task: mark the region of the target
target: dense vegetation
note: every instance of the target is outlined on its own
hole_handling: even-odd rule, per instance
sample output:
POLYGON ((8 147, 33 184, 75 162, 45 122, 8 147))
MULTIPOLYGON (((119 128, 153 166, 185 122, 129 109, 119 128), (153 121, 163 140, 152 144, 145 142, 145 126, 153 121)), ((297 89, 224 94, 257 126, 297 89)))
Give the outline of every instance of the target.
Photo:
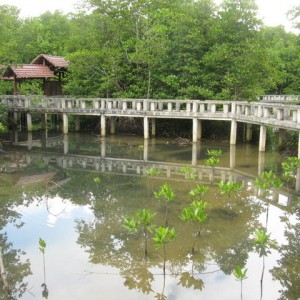
MULTIPOLYGON (((75 14, 64 14, 58 11, 53 13, 47 12, 38 17, 28 18, 20 18, 18 9, 14 6, 0 5, 0 66, 28 63, 40 53, 64 56, 71 61, 70 73, 65 84, 65 94, 106 97, 218 99, 255 99, 258 94, 300 94, 300 88, 300 38, 295 34, 286 32, 282 26, 274 27, 266 27, 258 17, 255 0, 224 0, 219 7, 211 0, 88 0, 83 0, 80 10, 75 14)), ((11 83, 0 81, 0 95, 11 90, 11 83)), ((297 8, 292 13, 297 23, 297 8)))

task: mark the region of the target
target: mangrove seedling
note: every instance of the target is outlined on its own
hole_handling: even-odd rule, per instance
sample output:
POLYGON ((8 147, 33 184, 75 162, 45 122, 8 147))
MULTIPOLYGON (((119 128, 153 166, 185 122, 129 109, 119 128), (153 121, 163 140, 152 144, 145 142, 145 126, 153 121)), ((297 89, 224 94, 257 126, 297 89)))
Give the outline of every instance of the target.
POLYGON ((43 255, 43 263, 44 279, 44 283, 46 287, 46 278, 45 263, 45 254, 46 244, 45 240, 44 240, 41 238, 39 238, 39 250, 43 255))
POLYGON ((201 225, 207 220, 207 215, 205 212, 205 210, 207 206, 207 202, 199 201, 193 201, 189 207, 184 209, 183 210, 180 216, 181 219, 186 222, 195 224, 198 226, 197 231, 193 236, 193 240, 192 253, 193 251, 194 253, 195 249, 196 238, 200 236, 201 229, 201 225))
POLYGON ((184 166, 186 167, 182 167, 180 170, 180 174, 181 173, 185 174, 187 179, 191 180, 195 180, 196 176, 196 172, 194 168, 193 170, 193 168, 189 166, 184 166))
POLYGON ((153 223, 153 219, 155 215, 155 213, 153 213, 149 210, 145 209, 140 210, 136 211, 134 217, 129 217, 125 218, 123 226, 126 229, 130 232, 135 233, 141 228, 143 233, 144 241, 144 251, 145 255, 148 255, 148 246, 149 236, 152 231, 154 227, 153 223))
POLYGON ((276 247, 276 243, 275 241, 270 239, 270 234, 269 234, 264 230, 256 230, 255 233, 255 238, 254 242, 256 250, 259 254, 261 256, 266 256, 269 252, 270 254, 270 248, 274 248, 276 247))
POLYGON ((209 187, 204 185, 198 184, 200 185, 196 185, 196 187, 192 189, 189 193, 189 194, 192 199, 192 200, 196 200, 198 201, 203 200, 203 198, 207 193, 209 189, 209 187))
POLYGON ((294 157, 288 157, 286 161, 282 162, 281 167, 282 165, 283 175, 283 176, 287 182, 287 183, 291 180, 295 181, 296 177, 296 173, 298 168, 300 168, 300 158, 294 157))
MULTIPOLYGON (((154 167, 152 167, 146 170, 146 174, 148 175, 147 180, 148 178, 147 183, 148 181, 148 193, 149 193, 149 177, 158 176, 160 173, 160 171, 154 167)), ((151 194, 152 192, 152 188, 153 188, 151 185, 151 194)))
POLYGON ((173 240, 175 238, 176 234, 175 230, 174 228, 164 227, 159 227, 155 228, 155 233, 153 239, 155 248, 158 249, 163 248, 164 258, 163 270, 165 275, 165 273, 166 255, 166 244, 173 240))
POLYGON ((272 171, 266 172, 268 171, 263 172, 258 178, 257 177, 254 183, 255 186, 260 189, 264 192, 268 192, 269 190, 273 188, 277 188, 281 187, 283 183, 282 182, 272 171))
POLYGON ((168 203, 173 200, 174 200, 175 196, 175 194, 173 190, 171 188, 168 183, 164 183, 160 188, 160 190, 154 193, 155 198, 161 199, 164 201, 165 213, 165 223, 167 226, 168 222, 168 203))
POLYGON ((243 184, 230 181, 224 182, 222 181, 217 184, 220 190, 222 195, 227 195, 228 199, 228 205, 230 206, 230 210, 232 209, 232 205, 231 200, 232 193, 236 193, 240 191, 242 189, 242 185, 243 184))
POLYGON ((223 153, 224 152, 220 149, 208 149, 207 151, 207 155, 209 156, 216 157, 221 156, 223 153))
POLYGON ((242 290, 242 286, 243 280, 247 279, 247 269, 243 269, 239 266, 236 266, 233 271, 233 275, 235 276, 236 280, 240 281, 241 289, 241 300, 242 300, 243 296, 242 290))

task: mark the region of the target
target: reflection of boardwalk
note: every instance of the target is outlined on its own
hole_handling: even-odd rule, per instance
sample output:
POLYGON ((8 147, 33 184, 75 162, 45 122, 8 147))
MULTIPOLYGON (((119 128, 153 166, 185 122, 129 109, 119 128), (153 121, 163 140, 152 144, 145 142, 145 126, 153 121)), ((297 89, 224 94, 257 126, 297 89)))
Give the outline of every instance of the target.
POLYGON ((231 122, 230 139, 230 144, 236 144, 238 122, 245 124, 245 139, 249 141, 252 137, 252 124, 260 125, 259 150, 265 152, 266 136, 266 131, 268 126, 281 130, 289 130, 299 132, 300 139, 300 105, 257 102, 233 101, 211 101, 189 100, 125 99, 104 99, 100 98, 92 99, 88 98, 84 99, 60 98, 42 98, 36 101, 24 96, 8 96, 0 98, 1 102, 5 104, 9 107, 10 112, 14 113, 14 118, 17 119, 19 114, 26 114, 27 126, 28 131, 32 131, 32 114, 40 114, 42 117, 42 124, 46 129, 47 114, 61 117, 63 133, 68 133, 68 117, 71 115, 75 116, 75 129, 79 130, 80 125, 79 116, 100 116, 101 136, 106 136, 106 120, 110 120, 110 130, 111 134, 115 134, 115 127, 116 117, 137 117, 143 119, 144 129, 144 138, 148 139, 151 131, 151 135, 155 136, 156 130, 155 121, 160 118, 169 119, 188 119, 193 121, 193 141, 195 142, 201 138, 202 127, 201 120, 221 120, 231 122))

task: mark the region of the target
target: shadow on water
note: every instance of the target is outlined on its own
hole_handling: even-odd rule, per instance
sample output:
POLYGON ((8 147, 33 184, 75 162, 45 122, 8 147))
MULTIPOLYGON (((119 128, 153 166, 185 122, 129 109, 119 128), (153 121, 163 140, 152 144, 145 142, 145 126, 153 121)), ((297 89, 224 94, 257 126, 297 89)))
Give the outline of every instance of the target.
POLYGON ((262 171, 271 169, 277 159, 274 153, 263 157, 257 153, 257 149, 250 145, 227 146, 223 144, 199 143, 185 147, 184 152, 180 145, 173 144, 164 139, 146 141, 133 137, 114 137, 101 140, 96 137, 76 134, 67 136, 49 136, 44 140, 32 136, 29 143, 14 134, 14 142, 5 149, 6 153, 0 156, 1 172, 0 176, 1 242, 8 283, 12 292, 12 299, 31 299, 32 295, 40 295, 40 278, 44 278, 42 286, 42 297, 50 299, 82 299, 83 292, 85 299, 98 299, 100 294, 105 299, 199 299, 218 299, 235 299, 239 297, 240 287, 232 274, 236 267, 248 268, 248 277, 243 283, 243 296, 255 295, 263 299, 275 299, 283 295, 293 295, 299 292, 297 266, 290 267, 286 261, 300 258, 296 247, 299 224, 299 210, 295 210, 299 202, 299 196, 292 189, 283 187, 273 192, 271 198, 265 199, 259 195, 253 182, 262 171), (165 226, 165 216, 159 200, 152 194, 167 182, 175 194, 174 201, 168 202, 168 226, 176 228, 176 238, 166 244, 166 260, 163 249, 156 249, 153 239, 149 241, 148 254, 145 258, 143 236, 139 234, 129 234, 123 227, 124 218, 145 207, 155 213, 154 224, 158 226, 165 226), (192 202, 189 192, 197 183, 209 186, 209 192, 201 197, 207 202, 207 221, 201 225, 201 234, 196 237, 195 251, 191 252, 195 228, 178 217, 192 202), (277 241, 277 248, 268 253, 268 267, 264 260, 266 255, 257 255, 253 237, 256 231, 265 226, 277 241), (217 185, 221 181, 240 182, 243 186, 237 197, 222 195, 217 185), (213 170, 205 165, 207 149, 220 147, 223 151, 219 165, 213 170), (40 236, 47 241, 47 283, 45 262, 41 269, 41 254, 37 248, 40 236), (190 179, 179 170, 187 166, 192 167, 196 174, 195 179, 190 179), (261 259, 264 259, 260 286, 257 285, 257 275, 261 270, 261 259), (41 181, 42 175, 54 173, 52 180, 41 181), (146 171, 153 167, 160 172, 149 176, 146 171), (56 182, 51 187, 50 181, 56 182), (264 224, 267 216, 268 224, 264 224))

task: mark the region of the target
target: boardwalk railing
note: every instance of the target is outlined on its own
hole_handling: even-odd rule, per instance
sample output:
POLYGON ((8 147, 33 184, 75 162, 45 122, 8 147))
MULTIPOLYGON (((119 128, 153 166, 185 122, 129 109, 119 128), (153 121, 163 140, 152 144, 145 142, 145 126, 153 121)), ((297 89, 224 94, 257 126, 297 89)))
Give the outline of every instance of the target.
POLYGON ((1 96, 1 102, 14 111, 38 113, 63 113, 85 115, 99 115, 103 114, 109 116, 147 116, 157 118, 194 118, 224 120, 229 120, 234 119, 241 122, 270 125, 291 130, 300 130, 300 105, 296 105, 258 102, 208 100, 204 101, 198 100, 181 100, 127 99, 91 98, 79 98, 81 99, 48 97, 33 98, 21 96, 1 96))

